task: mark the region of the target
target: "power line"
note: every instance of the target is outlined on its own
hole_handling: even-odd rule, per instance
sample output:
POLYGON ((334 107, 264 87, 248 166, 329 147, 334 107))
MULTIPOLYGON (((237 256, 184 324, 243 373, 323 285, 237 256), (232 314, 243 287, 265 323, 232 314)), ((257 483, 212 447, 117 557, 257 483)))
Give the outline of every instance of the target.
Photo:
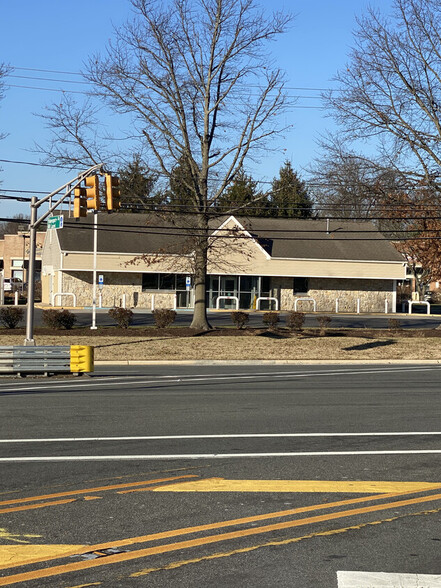
MULTIPOLYGON (((151 235, 172 236, 188 238, 192 237, 197 238, 203 237, 214 238, 212 234, 207 235, 198 231, 192 227, 180 227, 176 226, 168 228, 161 226, 148 226, 141 228, 137 225, 105 224, 98 227, 99 231, 119 233, 127 233, 131 235, 151 235), (185 231, 184 235, 176 231, 185 231)), ((225 239, 249 239, 259 241, 263 241, 269 239, 272 241, 282 240, 287 241, 328 241, 333 237, 310 238, 300 237, 272 236, 271 238, 252 234, 248 235, 241 233, 231 235, 231 229, 214 229, 209 229, 211 233, 216 232, 223 231, 227 234, 223 234, 218 238, 225 239)), ((441 240, 441 229, 430 231, 435 233, 435 236, 415 237, 394 237, 394 241, 402 242, 420 240, 441 240)), ((281 229, 273 229, 270 233, 293 233, 322 234, 326 232, 325 226, 323 229, 311 230, 292 230, 288 231, 281 229)), ((361 234, 378 234, 380 231, 365 230, 367 231, 341 230, 331 230, 330 234, 334 236, 341 236, 354 233, 361 234)), ((346 237, 338 241, 389 241, 383 237, 346 237)), ((94 230, 94 226, 75 222, 68 220, 64 224, 65 227, 73 228, 83 230, 94 230)), ((0 222, 8 222, 20 224, 29 223, 30 219, 18 219, 14 218, 0 217, 0 222)), ((404 230, 399 232, 409 232, 404 230)), ((252 228, 247 230, 252 231, 252 228)))
POLYGON ((82 80, 73 80, 54 78, 50 78, 35 76, 25 76, 19 75, 9 74, 5 77, 12 78, 23 79, 27 79, 41 81, 46 81, 64 83, 69 83, 90 85, 90 82, 82 80))
POLYGON ((47 167, 54 168, 63 169, 67 170, 80 169, 79 167, 77 168, 70 166, 65 166, 54 164, 49 164, 34 162, 22 161, 16 160, 0 159, 0 163, 5 163, 25 165, 35 166, 42 167, 47 167))
POLYGON ((4 192, 21 193, 41 194, 48 194, 53 190, 40 191, 32 190, 12 189, 6 189, 2 188, 3 193, 4 192))
MULTIPOLYGON (((64 94, 80 94, 84 95, 89 96, 93 95, 93 91, 87 92, 76 90, 71 89, 67 90, 59 88, 50 88, 34 86, 30 86, 15 84, 8 84, 4 86, 7 88, 17 88, 34 90, 54 92, 60 92, 64 94)), ((290 108, 293 109, 309 109, 324 110, 326 107, 319 106, 297 105, 291 105, 290 108)), ((295 98, 301 98, 303 97, 289 96, 295 98)))
POLYGON ((72 93, 85 95, 89 95, 92 93, 88 92, 84 92, 76 90, 68 90, 53 88, 48 88, 32 86, 28 86, 15 84, 8 84, 4 86, 7 88, 18 88, 35 90, 60 92, 64 94, 72 94, 72 93))
MULTIPOLYGON (((40 81, 45 81, 63 83, 67 83, 80 84, 85 85, 94 86, 94 84, 88 81, 80 80, 72 80, 55 78, 51 78, 35 76, 25 76, 9 74, 5 77, 11 78, 22 79, 26 79, 40 81)), ((301 94, 303 95, 291 95, 290 97, 294 98, 303 99, 321 99, 321 96, 317 95, 310 96, 301 94)), ((258 88, 259 86, 251 84, 244 84, 244 87, 258 88)), ((299 90, 308 91, 308 88, 298 89, 299 90)), ((295 89, 297 88, 291 88, 285 87, 285 89, 295 89)), ((24 86, 12 86, 15 87, 26 87, 24 86)))
MULTIPOLYGON (((69 75, 74 75, 83 77, 85 75, 81 72, 75 72, 59 70, 46 69, 34 68, 22 67, 18 67, 12 66, 12 70, 27 71, 33 71, 37 72, 58 74, 69 75)), ((309 87, 284 86, 285 89, 300 91, 328 91, 333 89, 331 88, 309 87)), ((260 87, 256 84, 243 84, 249 87, 260 87)))
MULTIPOLYGON (((185 237, 188 238, 192 237, 197 238, 206 237, 210 239, 212 235, 188 232, 195 229, 184 228, 187 232, 184 234, 174 233, 175 228, 168 230, 151 230, 151 226, 141 231, 138 226, 135 230, 126 231, 127 227, 123 228, 117 226, 99 225, 99 231, 145 235, 185 237)), ((282 240, 285 241, 330 241, 330 237, 315 238, 295 237, 268 237, 250 236, 242 234, 235 235, 221 235, 219 239, 235 239, 259 241, 264 241, 268 239, 272 241, 282 240)), ((339 242, 360 241, 366 241, 370 242, 377 241, 389 241, 383 237, 364 237, 358 238, 352 237, 339 240, 339 242)), ((441 235, 432 237, 400 237, 394 238, 394 241, 402 242, 420 240, 441 240, 441 235)), ((78 230, 94 230, 92 223, 90 226, 67 222, 66 221, 65 226, 69 226, 78 230)), ((323 233, 327 230, 317 231, 323 233)), ((211 229, 213 232, 217 229, 211 229)), ((338 235, 339 233, 332 233, 338 235)))
POLYGON ((65 74, 70 75, 76 75, 81 76, 84 75, 80 72, 63 71, 59 70, 44 69, 34 68, 24 67, 20 67, 12 66, 12 70, 32 71, 47 73, 65 74))
MULTIPOLYGON (((83 169, 78 164, 78 167, 68 165, 48 164, 44 163, 24 161, 20 160, 0 159, 0 163, 4 163, 45 167, 63 169, 70 171, 76 169, 83 169)), ((308 180, 301 180, 305 185, 311 188, 317 187, 330 188, 336 188, 340 187, 340 183, 324 183, 308 180)), ((390 192, 394 191, 407 190, 408 186, 403 185, 403 186, 396 185, 386 190, 390 192)), ((264 180, 254 180, 259 184, 264 184, 268 185, 274 182, 270 180, 264 180)), ((327 204, 326 208, 334 206, 349 206, 346 204, 327 204)), ((151 172, 160 177, 168 177, 165 173, 151 172)), ((211 179, 212 182, 218 182, 221 180, 211 179)), ((3 190, 6 191, 20 191, 18 190, 3 190)))

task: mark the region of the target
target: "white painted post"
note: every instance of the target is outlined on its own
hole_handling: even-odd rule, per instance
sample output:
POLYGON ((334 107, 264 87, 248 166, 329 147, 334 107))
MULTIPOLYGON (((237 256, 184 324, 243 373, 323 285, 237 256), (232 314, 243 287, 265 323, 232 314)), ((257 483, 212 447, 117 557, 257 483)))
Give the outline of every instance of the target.
POLYGON ((153 312, 155 309, 155 296, 153 293, 151 296, 151 311, 153 312))
POLYGON ((100 291, 99 296, 99 307, 101 310, 102 306, 102 294, 100 291))
POLYGON ((357 314, 361 313, 360 312, 360 300, 358 297, 357 302, 357 314))
POLYGON ((123 293, 122 298, 122 306, 125 310, 126 308, 126 295, 127 294, 123 293))
POLYGON ((388 300, 386 297, 385 302, 385 314, 388 314, 388 300))
POLYGON ((335 303, 335 313, 338 314, 339 312, 339 300, 340 299, 336 298, 335 303))
POLYGON ((17 306, 18 304, 18 291, 15 291, 14 296, 14 305, 17 306))
POLYGON ((175 310, 176 312, 177 306, 177 295, 175 292, 174 299, 174 303, 173 310, 175 310))
POLYGON ((92 288, 92 324, 90 328, 92 330, 97 330, 96 319, 96 296, 97 290, 96 286, 97 270, 97 248, 98 226, 98 211, 94 209, 93 214, 94 222, 93 245, 93 255, 92 288))

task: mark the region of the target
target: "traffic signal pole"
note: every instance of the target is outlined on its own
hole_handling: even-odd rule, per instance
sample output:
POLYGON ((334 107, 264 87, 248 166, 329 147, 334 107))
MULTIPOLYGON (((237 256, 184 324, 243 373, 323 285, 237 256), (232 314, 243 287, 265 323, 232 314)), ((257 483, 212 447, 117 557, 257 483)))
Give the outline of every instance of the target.
POLYGON ((31 211, 29 228, 30 238, 29 264, 28 281, 28 296, 26 316, 26 337, 24 343, 25 346, 35 346, 34 333, 34 314, 35 292, 36 243, 37 229, 41 224, 66 198, 70 198, 72 193, 81 183, 86 178, 94 172, 101 172, 104 164, 100 163, 90 168, 48 195, 39 200, 34 196, 31 200, 31 211), (38 211, 39 207, 49 201, 49 210, 38 219, 38 211), (66 188, 66 192, 52 205, 52 198, 58 194, 66 188))
POLYGON ((35 346, 35 341, 33 337, 34 314, 35 292, 35 271, 36 249, 37 217, 37 197, 33 196, 31 200, 31 215, 29 229, 30 227, 30 244, 29 257, 28 280, 28 291, 26 315, 26 337, 24 343, 25 346, 35 346))

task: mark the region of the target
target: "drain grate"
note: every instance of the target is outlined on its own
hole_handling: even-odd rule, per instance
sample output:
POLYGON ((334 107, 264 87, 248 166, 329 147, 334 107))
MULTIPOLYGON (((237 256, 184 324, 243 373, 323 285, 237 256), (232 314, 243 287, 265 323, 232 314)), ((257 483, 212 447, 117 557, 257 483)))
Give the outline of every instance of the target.
POLYGON ((104 557, 126 552, 129 550, 124 550, 116 548, 109 548, 107 549, 97 550, 85 553, 78 556, 72 556, 75 557, 79 557, 85 560, 91 560, 104 557))

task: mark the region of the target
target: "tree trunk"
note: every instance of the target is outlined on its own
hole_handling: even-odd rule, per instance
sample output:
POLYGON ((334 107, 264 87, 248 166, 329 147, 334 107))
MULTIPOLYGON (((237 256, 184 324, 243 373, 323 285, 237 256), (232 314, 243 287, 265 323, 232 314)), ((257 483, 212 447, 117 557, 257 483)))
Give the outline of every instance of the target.
POLYGON ((198 247, 195 253, 194 287, 195 289, 195 301, 193 319, 190 328, 201 330, 209 330, 212 328, 208 321, 206 311, 206 280, 207 258, 207 252, 206 247, 198 247))
POLYGON ((208 241, 208 220, 201 215, 198 220, 198 231, 203 234, 195 240, 194 284, 195 292, 195 301, 193 319, 190 328, 201 330, 209 330, 212 328, 208 321, 206 311, 206 285, 208 241))

